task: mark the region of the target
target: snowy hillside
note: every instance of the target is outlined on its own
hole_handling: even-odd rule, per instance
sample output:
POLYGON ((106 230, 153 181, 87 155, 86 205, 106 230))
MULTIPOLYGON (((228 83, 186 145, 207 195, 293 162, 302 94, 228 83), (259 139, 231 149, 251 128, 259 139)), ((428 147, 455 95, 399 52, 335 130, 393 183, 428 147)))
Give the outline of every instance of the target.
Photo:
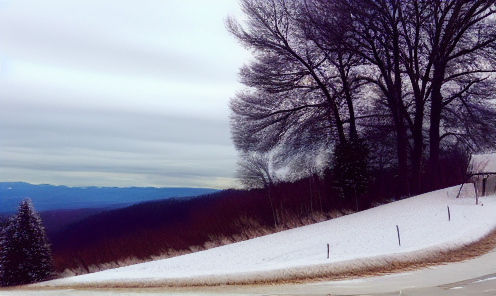
POLYGON ((496 196, 482 197, 477 206, 473 197, 473 188, 466 184, 461 198, 456 198, 460 186, 441 190, 410 198, 339 218, 262 237, 238 243, 178 257, 47 282, 38 285, 65 285, 119 283, 162 283, 166 284, 205 283, 230 283, 279 278, 290 278, 295 275, 312 275, 341 270, 350 267, 385 262, 385 260, 406 260, 432 254, 433 251, 456 247, 479 239, 496 227, 496 196), (401 246, 399 244, 396 225, 400 230, 401 246), (330 247, 330 259, 327 258, 327 243, 330 247), (447 220, 449 207, 451 221, 447 220))

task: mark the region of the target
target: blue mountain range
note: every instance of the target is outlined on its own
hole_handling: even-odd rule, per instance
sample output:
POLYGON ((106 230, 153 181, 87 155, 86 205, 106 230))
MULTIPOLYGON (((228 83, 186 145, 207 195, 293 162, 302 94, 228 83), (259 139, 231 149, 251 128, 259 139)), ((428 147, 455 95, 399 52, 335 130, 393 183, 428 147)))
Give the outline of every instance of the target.
POLYGON ((0 213, 10 213, 15 212, 20 201, 24 198, 29 197, 33 202, 34 207, 38 211, 43 211, 65 209, 104 208, 115 208, 122 207, 146 201, 171 198, 191 197, 201 195, 217 192, 219 190, 206 188, 168 187, 161 188, 151 187, 128 187, 124 188, 116 187, 76 187, 58 186, 45 184, 41 185, 37 185, 21 182, 0 182, 0 213))

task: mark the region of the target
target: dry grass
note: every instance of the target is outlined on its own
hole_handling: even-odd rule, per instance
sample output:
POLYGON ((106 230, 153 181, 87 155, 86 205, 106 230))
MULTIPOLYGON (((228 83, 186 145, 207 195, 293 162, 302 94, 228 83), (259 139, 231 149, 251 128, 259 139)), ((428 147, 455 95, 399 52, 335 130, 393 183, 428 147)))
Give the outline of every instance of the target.
MULTIPOLYGON (((238 222, 244 230, 240 234, 235 234, 229 237, 224 236, 214 237, 210 237, 210 240, 201 245, 194 245, 185 250, 177 250, 171 249, 165 250, 159 255, 144 259, 133 257, 122 260, 96 265, 92 265, 88 266, 90 273, 137 264, 142 263, 170 258, 210 249, 267 235, 295 228, 320 222, 346 215, 354 213, 352 210, 334 210, 329 213, 314 212, 309 216, 303 218, 299 218, 292 216, 285 212, 286 220, 275 228, 264 227, 257 221, 248 217, 241 217, 238 222)), ((88 273, 86 269, 81 266, 77 268, 67 269, 56 275, 56 278, 62 278, 80 275, 88 273)))

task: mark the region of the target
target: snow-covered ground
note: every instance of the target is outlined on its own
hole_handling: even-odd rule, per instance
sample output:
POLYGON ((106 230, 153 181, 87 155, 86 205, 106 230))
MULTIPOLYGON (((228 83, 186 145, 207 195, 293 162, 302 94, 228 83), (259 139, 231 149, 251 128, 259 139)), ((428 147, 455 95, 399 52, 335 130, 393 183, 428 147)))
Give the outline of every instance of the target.
POLYGON ((479 205, 475 205, 473 186, 466 184, 460 198, 456 198, 459 190, 459 186, 449 188, 413 197, 331 220, 237 243, 182 256, 99 272, 36 284, 42 286, 96 285, 109 283, 174 284, 192 284, 237 283, 268 279, 291 278, 296 276, 315 275, 377 264, 384 264, 393 260, 409 260, 434 254, 438 251, 461 246, 479 239, 496 227, 496 196, 479 198, 479 205), (401 247, 398 240, 397 225, 400 233, 401 247), (331 248, 327 259, 327 243, 331 248), (448 218, 448 205, 450 213, 450 222, 448 218))

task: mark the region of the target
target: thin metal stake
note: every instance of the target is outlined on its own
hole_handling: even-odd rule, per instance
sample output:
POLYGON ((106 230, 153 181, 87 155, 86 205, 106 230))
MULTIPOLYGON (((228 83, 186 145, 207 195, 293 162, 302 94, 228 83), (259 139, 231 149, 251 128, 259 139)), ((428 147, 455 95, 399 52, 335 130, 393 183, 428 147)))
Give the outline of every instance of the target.
POLYGON ((447 206, 448 214, 449 222, 450 220, 450 211, 449 206, 447 206))
POLYGON ((330 247, 328 243, 327 246, 327 259, 329 259, 330 247))
POLYGON ((399 229, 398 225, 396 225, 398 237, 399 246, 401 246, 400 235, 399 229))

